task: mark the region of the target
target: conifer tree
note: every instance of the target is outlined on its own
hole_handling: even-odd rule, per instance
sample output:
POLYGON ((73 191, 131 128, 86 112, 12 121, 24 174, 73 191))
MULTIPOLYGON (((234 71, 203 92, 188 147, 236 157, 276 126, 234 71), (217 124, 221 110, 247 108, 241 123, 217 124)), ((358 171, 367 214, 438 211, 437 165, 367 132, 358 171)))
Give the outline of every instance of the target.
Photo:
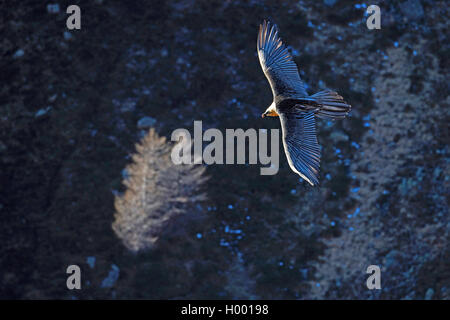
POLYGON ((201 191, 201 187, 207 179, 204 174, 205 168, 197 165, 176 165, 171 161, 170 154, 173 146, 166 141, 165 137, 159 137, 153 127, 136 147, 136 153, 132 157, 133 162, 126 167, 127 175, 123 182, 126 187, 124 195, 116 195, 115 202, 116 213, 112 228, 127 248, 134 252, 152 247, 176 215, 193 213, 194 206, 200 201, 205 200, 206 195, 201 191))

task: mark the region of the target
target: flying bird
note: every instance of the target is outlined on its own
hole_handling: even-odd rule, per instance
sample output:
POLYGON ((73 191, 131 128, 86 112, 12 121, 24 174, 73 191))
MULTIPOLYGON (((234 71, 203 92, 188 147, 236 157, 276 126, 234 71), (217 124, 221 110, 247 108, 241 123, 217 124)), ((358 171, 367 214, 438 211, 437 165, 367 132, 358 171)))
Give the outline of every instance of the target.
POLYGON ((305 85, 301 79, 296 65, 292 57, 278 35, 278 27, 265 21, 259 28, 257 43, 257 50, 260 63, 263 71, 270 84, 273 95, 273 102, 262 115, 263 118, 267 116, 279 117, 281 122, 283 146, 290 168, 313 186, 318 184, 318 180, 321 152, 316 136, 315 121, 316 117, 328 119, 343 119, 350 112, 351 108, 338 93, 330 90, 324 90, 310 96, 306 91, 305 85))

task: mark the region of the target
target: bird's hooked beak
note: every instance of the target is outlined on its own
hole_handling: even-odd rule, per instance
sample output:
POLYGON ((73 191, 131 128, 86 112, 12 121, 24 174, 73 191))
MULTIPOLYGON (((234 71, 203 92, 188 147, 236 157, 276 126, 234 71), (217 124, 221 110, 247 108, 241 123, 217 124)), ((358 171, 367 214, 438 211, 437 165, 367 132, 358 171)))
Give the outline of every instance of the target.
POLYGON ((277 114, 276 109, 275 102, 272 102, 272 103, 265 111, 261 116, 263 118, 270 116, 268 117, 274 117, 278 116, 278 112, 277 114))
POLYGON ((266 110, 261 116, 262 118, 269 117, 277 117, 279 116, 277 112, 273 110, 266 110))

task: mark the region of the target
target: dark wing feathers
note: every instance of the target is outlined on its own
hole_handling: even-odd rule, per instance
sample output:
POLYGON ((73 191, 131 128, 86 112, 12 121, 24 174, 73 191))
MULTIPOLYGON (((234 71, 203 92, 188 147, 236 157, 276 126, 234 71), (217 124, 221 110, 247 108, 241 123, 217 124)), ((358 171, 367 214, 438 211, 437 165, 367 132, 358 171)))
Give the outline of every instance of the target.
POLYGON ((320 147, 317 141, 315 126, 315 119, 314 112, 303 112, 293 111, 279 114, 283 133, 283 143, 288 162, 292 170, 298 174, 312 185, 317 185, 320 163, 321 152, 320 147))
POLYGON ((287 97, 295 97, 295 98, 308 96, 307 95, 304 84, 300 78, 297 67, 286 47, 278 36, 278 31, 276 25, 271 26, 270 22, 264 21, 259 30, 257 42, 257 48, 259 60, 262 68, 271 86, 274 97, 280 95, 287 97))

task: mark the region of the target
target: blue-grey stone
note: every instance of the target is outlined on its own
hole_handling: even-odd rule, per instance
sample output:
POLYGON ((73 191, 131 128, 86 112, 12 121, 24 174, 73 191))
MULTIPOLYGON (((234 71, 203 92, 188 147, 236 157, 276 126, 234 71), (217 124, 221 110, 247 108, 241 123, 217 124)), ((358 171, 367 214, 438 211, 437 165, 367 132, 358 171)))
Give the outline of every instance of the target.
POLYGON ((40 117, 48 113, 51 109, 50 105, 49 107, 46 107, 48 108, 38 110, 35 115, 36 118, 40 117))
POLYGON ((70 32, 66 31, 63 33, 63 35, 65 40, 70 40, 72 38, 72 34, 70 32))
POLYGON ((93 269, 95 266, 96 258, 94 256, 90 256, 86 258, 86 261, 90 268, 93 269))
POLYGON ((22 57, 24 54, 24 50, 20 49, 19 49, 14 53, 13 58, 16 59, 22 57))
POLYGON ((155 119, 151 117, 143 117, 145 118, 141 118, 138 122, 137 125, 139 129, 147 129, 153 127, 156 123, 156 119, 155 119))
POLYGON ((328 6, 332 6, 338 1, 336 0, 324 0, 324 4, 328 6))
POLYGON ((113 287, 115 283, 119 278, 120 271, 119 267, 114 264, 111 265, 111 269, 109 272, 108 276, 102 281, 101 286, 103 288, 108 288, 113 287))
POLYGON ((60 8, 59 4, 55 3, 57 4, 48 4, 47 7, 47 11, 50 13, 59 13, 60 9, 60 8))
POLYGON ((426 292, 425 296, 425 300, 430 300, 432 299, 434 294, 434 290, 431 288, 429 288, 426 292))

